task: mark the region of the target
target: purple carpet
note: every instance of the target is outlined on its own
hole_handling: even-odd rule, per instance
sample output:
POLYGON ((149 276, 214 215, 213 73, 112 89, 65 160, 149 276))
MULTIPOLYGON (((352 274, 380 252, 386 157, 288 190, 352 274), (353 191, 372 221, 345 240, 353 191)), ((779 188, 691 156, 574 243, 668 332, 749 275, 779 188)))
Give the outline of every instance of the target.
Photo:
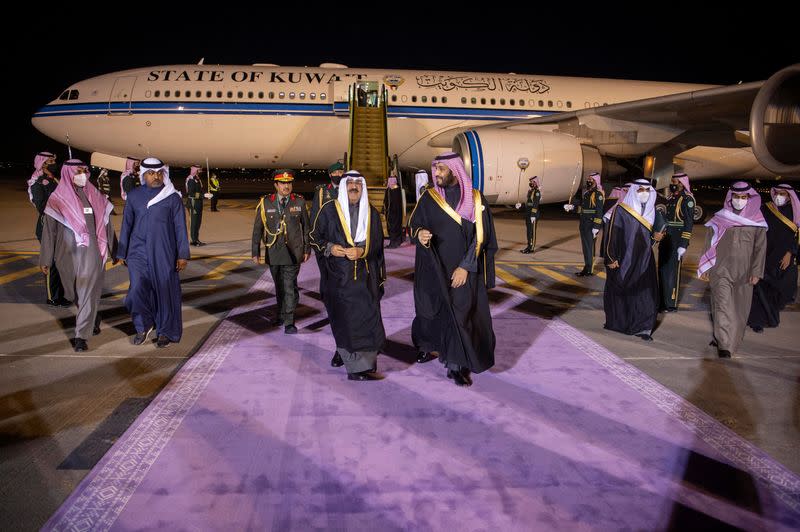
POLYGON ((335 345, 318 294, 318 272, 312 260, 301 269, 298 335, 288 336, 268 324, 274 302, 272 279, 267 271, 250 292, 265 299, 235 309, 100 462, 45 526, 45 530, 488 530, 601 530, 705 529, 730 526, 760 530, 800 528, 800 479, 749 443, 559 319, 547 321, 531 315, 532 303, 519 292, 501 287, 492 293, 497 367, 474 377, 475 385, 467 390, 452 385, 438 361, 416 366, 411 345, 413 248, 388 251, 390 277, 382 306, 387 338, 386 354, 379 357, 379 367, 388 377, 380 382, 348 382, 343 369, 328 366, 335 345))

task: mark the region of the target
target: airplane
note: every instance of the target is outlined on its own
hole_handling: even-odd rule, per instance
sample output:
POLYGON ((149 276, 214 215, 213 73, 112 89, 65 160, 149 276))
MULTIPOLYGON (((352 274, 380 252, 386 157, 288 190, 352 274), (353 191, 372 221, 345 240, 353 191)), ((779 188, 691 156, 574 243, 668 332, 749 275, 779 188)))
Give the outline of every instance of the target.
POLYGON ((284 67, 272 64, 206 66, 201 59, 200 64, 170 65, 126 70, 77 81, 33 115, 32 124, 49 138, 91 153, 91 164, 122 171, 126 157, 156 156, 169 164, 184 166, 210 160, 218 168, 324 168, 344 155, 350 166, 365 171, 370 187, 384 186, 389 169, 429 171, 432 158, 450 149, 462 155, 475 188, 480 189, 491 204, 511 205, 525 200, 529 176, 540 176, 543 202, 563 202, 577 192, 585 176, 594 171, 611 178, 638 164, 659 189, 667 186, 673 172, 684 171, 694 180, 723 177, 765 178, 800 175, 800 64, 791 65, 763 81, 724 86, 607 79, 489 73, 352 68, 329 62, 316 67, 284 67), (359 150, 365 152, 359 161, 354 160, 359 150))

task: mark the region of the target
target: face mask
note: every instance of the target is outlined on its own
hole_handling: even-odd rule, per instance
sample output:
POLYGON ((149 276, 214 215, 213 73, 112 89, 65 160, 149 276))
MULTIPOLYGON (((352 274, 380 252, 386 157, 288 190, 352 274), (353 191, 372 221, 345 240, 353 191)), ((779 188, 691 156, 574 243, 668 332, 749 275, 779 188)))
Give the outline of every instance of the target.
POLYGON ((648 191, 646 192, 637 192, 637 196, 638 198, 641 203, 646 203, 648 200, 650 196, 650 192, 648 191))
POLYGON ((85 173, 81 173, 83 174, 76 174, 73 178, 73 182, 76 186, 80 187, 84 187, 86 185, 87 177, 85 173))
POLYGON ((786 204, 788 200, 788 196, 780 195, 775 197, 775 204, 779 207, 780 207, 786 204))
POLYGON ((46 168, 50 173, 55 175, 58 169, 57 164, 50 164, 52 165, 47 165, 46 168))
POLYGON ((746 205, 748 201, 747 199, 743 199, 734 198, 732 201, 733 208, 736 210, 743 210, 746 205))
POLYGON ((678 189, 678 185, 674 184, 670 184, 669 188, 671 192, 676 192, 678 189))

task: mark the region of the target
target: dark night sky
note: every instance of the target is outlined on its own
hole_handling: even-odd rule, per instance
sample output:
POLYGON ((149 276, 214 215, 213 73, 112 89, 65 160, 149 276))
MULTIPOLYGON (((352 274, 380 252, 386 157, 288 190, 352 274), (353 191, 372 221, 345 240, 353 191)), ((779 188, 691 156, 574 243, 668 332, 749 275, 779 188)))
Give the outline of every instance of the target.
MULTIPOLYGON (((379 4, 402 7, 409 16, 375 15, 371 21, 358 24, 333 24, 333 13, 311 15, 311 4, 304 4, 304 12, 281 13, 268 9, 256 11, 242 7, 229 14, 206 12, 187 15, 190 4, 183 4, 181 13, 166 13, 163 8, 129 17, 101 17, 51 8, 7 18, 2 36, 5 115, 5 140, 0 146, 0 161, 30 162, 35 151, 46 148, 63 155, 66 149, 40 135, 30 124, 30 116, 40 106, 55 98, 65 87, 78 80, 123 69, 164 64, 195 63, 203 56, 206 64, 276 63, 287 66, 316 66, 323 62, 339 62, 352 67, 409 68, 522 73, 723 84, 764 79, 779 69, 800 61, 800 45, 793 16, 781 17, 777 9, 763 7, 764 14, 728 7, 696 13, 696 4, 661 3, 659 13, 646 13, 640 10, 611 14, 580 8, 571 13, 545 11, 542 3, 530 3, 531 7, 502 7, 502 13, 488 14, 458 2, 458 19, 397 2, 389 3, 360 3, 362 10, 373 12, 379 4), (159 27, 143 25, 150 20, 159 20, 159 27)), ((347 18, 347 4, 341 4, 335 18, 347 18)), ((484 2, 486 12, 496 9, 492 2, 484 2)))

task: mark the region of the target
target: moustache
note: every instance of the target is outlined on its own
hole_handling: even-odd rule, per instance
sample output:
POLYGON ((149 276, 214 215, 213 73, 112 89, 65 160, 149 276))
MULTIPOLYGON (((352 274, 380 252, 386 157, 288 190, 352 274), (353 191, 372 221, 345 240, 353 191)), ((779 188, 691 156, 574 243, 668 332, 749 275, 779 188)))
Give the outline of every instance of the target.
POLYGON ((348 192, 359 192, 359 189, 357 188, 350 188, 349 187, 348 192))

